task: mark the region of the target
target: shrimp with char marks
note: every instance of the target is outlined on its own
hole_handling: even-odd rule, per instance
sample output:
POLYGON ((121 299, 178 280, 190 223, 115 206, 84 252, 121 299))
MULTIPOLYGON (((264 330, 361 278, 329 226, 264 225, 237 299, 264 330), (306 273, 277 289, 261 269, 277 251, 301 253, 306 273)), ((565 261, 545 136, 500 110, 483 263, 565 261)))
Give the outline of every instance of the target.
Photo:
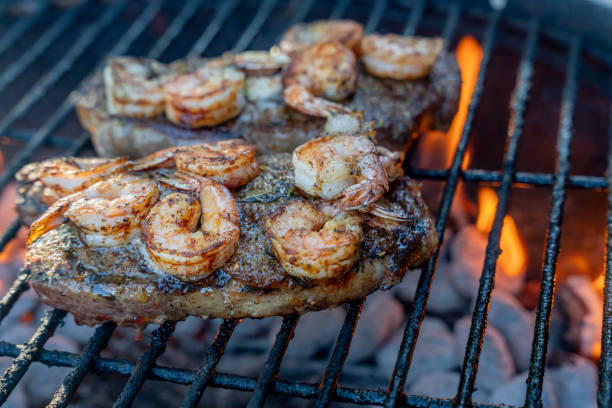
POLYGON ((305 49, 293 59, 283 74, 283 97, 285 102, 293 108, 307 115, 322 117, 328 117, 340 113, 350 113, 350 109, 343 105, 332 101, 341 101, 354 93, 357 85, 358 71, 357 61, 354 53, 348 48, 338 42, 330 42, 311 46, 305 49))
POLYGON ((309 23, 304 23, 298 24, 289 29, 283 36, 280 43, 281 50, 293 56, 312 45, 328 42, 338 42, 354 51, 358 51, 360 41, 363 36, 364 30, 362 25, 352 20, 320 20, 309 23))
POLYGON ((128 166, 131 170, 138 171, 175 166, 177 169, 209 178, 231 188, 239 187, 246 184, 259 174, 259 169, 255 156, 257 147, 240 139, 235 139, 189 146, 168 148, 157 152, 133 162, 128 166))
POLYGON ((52 204, 47 211, 31 225, 27 241, 28 246, 45 233, 60 226, 68 220, 72 221, 79 229, 82 240, 90 247, 115 247, 128 241, 139 229, 141 223, 148 211, 157 200, 159 196, 157 185, 154 181, 142 176, 126 174, 118 174, 92 185, 83 190, 64 197, 52 204))
POLYGON ((245 76, 243 72, 231 66, 215 66, 208 64, 191 73, 181 75, 165 85, 164 90, 166 105, 166 118, 177 125, 193 128, 218 125, 238 115, 242 110, 245 104, 243 88, 245 76))
POLYGON ((141 58, 123 56, 109 59, 103 73, 105 88, 107 108, 110 114, 132 117, 143 118, 153 117, 164 113, 165 105, 163 86, 175 76, 175 72, 158 62, 141 58))
POLYGON ((220 267, 232 256, 237 247, 240 230, 236 202, 227 188, 207 178, 179 171, 163 181, 182 191, 170 193, 159 201, 151 210, 142 224, 143 237, 145 245, 151 260, 163 271, 180 279, 193 281, 203 279, 220 267))
POLYGON ((338 277, 352 268, 358 260, 360 244, 363 236, 361 225, 361 217, 357 212, 344 210, 333 203, 327 202, 316 203, 299 200, 292 200, 266 220, 265 227, 274 252, 282 267, 289 274, 298 278, 321 279, 338 277))
POLYGON ((106 160, 100 163, 92 162, 97 165, 92 166, 84 165, 76 159, 59 159, 48 161, 41 167, 39 179, 45 187, 52 189, 61 196, 68 195, 82 190, 95 183, 111 176, 125 171, 128 160, 123 158, 106 160))
POLYGON ((433 65, 444 46, 444 41, 440 38, 409 37, 393 34, 382 35, 378 34, 372 34, 364 37, 361 41, 361 59, 367 71, 374 76, 398 80, 409 80, 423 77, 428 75, 433 65))
POLYGON ((292 158, 295 171, 295 183, 297 187, 309 194, 323 198, 327 200, 339 199, 342 206, 346 209, 357 209, 366 207, 381 198, 389 188, 387 171, 381 162, 376 147, 370 138, 366 136, 336 135, 338 136, 326 136, 311 140, 295 149, 292 158))

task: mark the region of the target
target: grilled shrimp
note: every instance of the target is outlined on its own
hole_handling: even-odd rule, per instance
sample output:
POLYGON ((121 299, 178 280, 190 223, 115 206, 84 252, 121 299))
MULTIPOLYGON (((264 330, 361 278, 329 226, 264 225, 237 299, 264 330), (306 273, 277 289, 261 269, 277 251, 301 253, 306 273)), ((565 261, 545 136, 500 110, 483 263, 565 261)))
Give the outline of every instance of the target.
POLYGON ((392 151, 382 146, 376 146, 376 149, 379 155, 379 159, 381 163, 385 169, 387 176, 389 182, 396 180, 404 175, 403 167, 402 167, 405 155, 403 152, 397 151, 392 151))
POLYGON ((326 42, 339 42, 354 51, 358 51, 360 41, 363 35, 363 26, 355 21, 349 20, 321 20, 310 23, 306 23, 298 24, 289 29, 283 36, 280 43, 281 50, 291 55, 295 55, 304 49, 309 46, 326 42))
POLYGON ((275 47, 269 51, 247 51, 234 55, 234 65, 245 73, 247 77, 272 75, 280 71, 283 66, 287 65, 290 61, 290 57, 275 47))
POLYGON ((339 198, 345 209, 356 209, 365 207, 379 199, 388 189, 388 177, 375 146, 369 137, 362 136, 337 135, 339 136, 326 136, 311 140, 295 149, 292 158, 295 171, 295 185, 309 194, 329 200, 339 198))
POLYGON ((271 242, 273 250, 283 269, 291 275, 302 278, 321 279, 336 277, 351 269, 358 259, 360 245, 363 235, 360 216, 356 212, 344 211, 332 203, 323 202, 318 205, 300 200, 291 200, 279 211, 266 220, 265 227, 271 242))
POLYGON ((194 174, 207 177, 228 187, 235 188, 246 184, 259 174, 259 168, 255 158, 256 146, 239 139, 235 139, 190 146, 167 148, 135 161, 129 165, 130 169, 136 171, 158 168, 173 167, 194 174))
POLYGON ((134 57, 116 57, 109 60, 103 73, 106 95, 107 109, 110 114, 133 117, 151 117, 163 114, 165 105, 163 87, 175 74, 161 63, 134 57))
POLYGON ((393 34, 380 35, 375 33, 364 37, 361 41, 361 58, 367 71, 374 76, 399 80, 415 79, 428 75, 443 47, 444 41, 440 38, 409 37, 393 34))
POLYGON ((205 65, 195 72, 179 76, 164 86, 164 91, 166 106, 166 117, 175 124, 191 128, 196 128, 204 126, 214 126, 224 122, 238 115, 243 108, 245 103, 243 88, 245 77, 244 73, 234 67, 228 66, 215 67, 210 65, 205 65))
MULTIPOLYGON (((152 261, 165 272, 184 280, 199 280, 209 275, 224 264, 233 254, 237 247, 240 230, 236 202, 227 188, 209 179, 184 172, 178 172, 173 176, 178 178, 177 185, 194 193, 174 192, 161 199, 151 210, 143 223, 143 237, 149 255, 152 261)), ((174 184, 171 180, 167 180, 170 184, 174 184)))
POLYGON ((341 101, 354 93, 357 85, 358 69, 356 57, 351 50, 338 42, 313 45, 305 49, 297 56, 293 58, 283 75, 283 83, 284 87, 283 98, 288 105, 305 114, 320 117, 329 117, 337 113, 349 113, 350 109, 340 104, 331 101, 341 101))
POLYGON ((69 219, 79 228, 81 238, 89 247, 115 247, 127 241, 133 234, 139 230, 141 223, 148 211, 158 198, 159 194, 156 182, 144 177, 126 174, 118 174, 108 179, 94 184, 83 190, 59 199, 40 217, 31 225, 27 242, 28 246, 45 233, 60 226, 69 219))
POLYGON ((128 161, 127 159, 120 158, 107 161, 95 167, 86 167, 80 166, 78 160, 64 159, 59 159, 47 162, 40 170, 40 179, 43 185, 53 190, 63 196, 78 192, 95 183, 111 176, 125 171, 125 167, 128 161))

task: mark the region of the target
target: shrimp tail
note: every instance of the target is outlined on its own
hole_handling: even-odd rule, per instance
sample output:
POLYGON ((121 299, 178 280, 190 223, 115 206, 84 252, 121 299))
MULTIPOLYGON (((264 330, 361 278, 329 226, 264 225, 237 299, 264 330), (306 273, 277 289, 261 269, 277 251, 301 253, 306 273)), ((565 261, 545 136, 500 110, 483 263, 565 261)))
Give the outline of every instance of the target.
POLYGON ((64 224, 67 220, 64 214, 70 205, 80 193, 77 193, 63 198, 57 201, 52 205, 36 220, 31 224, 26 242, 28 247, 39 238, 47 232, 57 228, 64 224))
POLYGON ((402 216, 376 203, 374 203, 360 210, 361 211, 380 218, 397 222, 406 222, 410 219, 406 216, 402 216))
POLYGON ((293 84, 285 87, 283 91, 283 96, 286 103, 293 108, 307 115, 322 117, 330 117, 336 114, 350 114, 352 111, 347 107, 341 104, 327 100, 323 98, 314 96, 305 86, 298 84, 293 84))
POLYGON ((388 189, 388 182, 381 183, 374 180, 363 180, 363 181, 348 187, 342 193, 341 203, 346 210, 359 209, 366 207, 380 199, 388 189))

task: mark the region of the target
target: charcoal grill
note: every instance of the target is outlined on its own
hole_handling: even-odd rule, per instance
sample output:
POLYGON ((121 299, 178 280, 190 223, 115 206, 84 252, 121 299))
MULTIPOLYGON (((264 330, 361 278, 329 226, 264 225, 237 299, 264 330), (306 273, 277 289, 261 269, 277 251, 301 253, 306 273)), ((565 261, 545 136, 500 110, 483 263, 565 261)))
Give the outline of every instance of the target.
MULTIPOLYGON (((318 408, 335 401, 367 405, 426 407, 470 407, 493 286, 502 226, 511 189, 517 185, 552 186, 552 206, 548 214, 548 227, 537 316, 524 406, 542 407, 541 399, 566 189, 606 189, 609 193, 607 257, 605 265, 604 314, 598 397, 599 407, 612 407, 612 259, 609 255, 612 250, 612 171, 606 175, 570 175, 570 146, 573 134, 573 117, 582 53, 587 49, 610 63, 605 47, 612 38, 595 38, 576 27, 566 32, 545 21, 550 13, 538 19, 530 9, 514 3, 506 9, 492 9, 486 3, 463 4, 459 1, 416 0, 411 2, 357 1, 340 0, 323 4, 308 1, 283 3, 271 0, 261 2, 232 0, 216 3, 199 0, 173 3, 161 1, 100 3, 92 0, 62 11, 44 2, 37 13, 15 17, 1 15, 5 26, 0 37, 0 60, 11 56, 0 75, 0 95, 11 104, 0 116, 0 134, 23 144, 9 161, 0 177, 0 189, 4 189, 19 169, 43 149, 62 149, 65 155, 75 155, 89 147, 89 137, 85 132, 78 138, 62 137, 60 129, 74 113, 69 97, 53 107, 34 130, 18 127, 18 121, 55 91, 69 73, 74 86, 86 73, 97 67, 104 56, 134 53, 165 59, 176 58, 185 54, 210 55, 226 49, 269 48, 288 26, 304 19, 352 17, 363 21, 367 31, 374 31, 385 18, 391 18, 405 34, 415 33, 424 16, 431 12, 444 17, 435 30, 451 44, 461 20, 470 15, 484 23, 480 69, 465 123, 451 166, 447 169, 408 169, 413 178, 444 181, 444 188, 436 225, 440 242, 432 259, 422 268, 418 286, 388 389, 350 388, 337 384, 365 300, 350 304, 320 384, 281 379, 276 375, 300 317, 286 316, 257 379, 214 370, 238 321, 224 320, 197 370, 158 366, 155 361, 163 352, 176 324, 167 321, 152 333, 148 350, 136 362, 99 357, 116 327, 110 323, 100 325, 80 355, 43 348, 65 317, 65 311, 49 310, 32 338, 22 346, 0 341, 0 356, 14 357, 12 365, 0 376, 0 405, 4 402, 35 360, 50 366, 73 367, 49 403, 54 407, 67 406, 87 373, 102 375, 113 373, 129 377, 114 406, 130 406, 146 380, 169 381, 190 387, 182 407, 196 407, 207 385, 253 393, 248 407, 263 406, 269 393, 314 400, 318 408), (424 313, 453 199, 460 180, 498 184, 499 199, 488 243, 457 393, 455 399, 438 399, 405 394, 404 387, 424 313), (510 106, 510 116, 502 171, 461 168, 501 22, 514 25, 526 35, 510 106), (515 163, 532 81, 532 73, 540 37, 551 36, 568 46, 554 173, 515 172, 515 163), (48 50, 76 27, 80 27, 79 35, 44 69, 31 72, 48 50), (11 83, 24 75, 36 75, 30 86, 18 95, 5 95, 11 83), (32 45, 20 53, 12 46, 17 39, 33 31, 38 26, 32 45), (198 33, 188 27, 189 23, 202 18, 198 33)), ((0 304, 0 322, 28 288, 28 269, 23 269, 0 304)), ((1 250, 15 237, 21 223, 15 219, 0 238, 1 250)), ((609 166, 612 170, 612 153, 608 154, 609 166)))

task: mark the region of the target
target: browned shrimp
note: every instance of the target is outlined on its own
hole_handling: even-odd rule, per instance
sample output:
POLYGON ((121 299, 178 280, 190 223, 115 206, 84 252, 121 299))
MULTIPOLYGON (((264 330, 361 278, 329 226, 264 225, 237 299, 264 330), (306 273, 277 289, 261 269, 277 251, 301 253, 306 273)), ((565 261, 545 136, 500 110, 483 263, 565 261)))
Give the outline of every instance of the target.
POLYGON ((181 75, 164 86, 164 91, 166 106, 166 117, 175 124, 191 128, 196 128, 206 126, 214 126, 224 122, 238 115, 243 108, 245 103, 243 88, 245 77, 243 72, 233 67, 215 67, 207 65, 193 73, 181 75))
POLYGON ((294 55, 300 52, 309 46, 321 43, 336 41, 353 50, 358 51, 360 41, 363 35, 363 26, 355 21, 349 20, 320 20, 309 23, 304 23, 298 24, 289 29, 283 36, 280 43, 280 48, 285 52, 294 55))
POLYGON ((378 34, 372 34, 364 37, 361 41, 361 58, 367 71, 374 76, 399 80, 405 80, 419 78, 428 75, 443 47, 444 41, 440 38, 432 38, 410 37, 393 34, 382 35, 378 34))
POLYGON ((337 113, 349 113, 350 109, 340 104, 331 101, 341 101, 354 93, 357 86, 358 70, 356 57, 352 51, 338 42, 313 45, 305 49, 296 57, 290 63, 283 75, 284 90, 283 95, 285 102, 290 106, 299 111, 308 115, 323 117, 329 117, 337 113))

